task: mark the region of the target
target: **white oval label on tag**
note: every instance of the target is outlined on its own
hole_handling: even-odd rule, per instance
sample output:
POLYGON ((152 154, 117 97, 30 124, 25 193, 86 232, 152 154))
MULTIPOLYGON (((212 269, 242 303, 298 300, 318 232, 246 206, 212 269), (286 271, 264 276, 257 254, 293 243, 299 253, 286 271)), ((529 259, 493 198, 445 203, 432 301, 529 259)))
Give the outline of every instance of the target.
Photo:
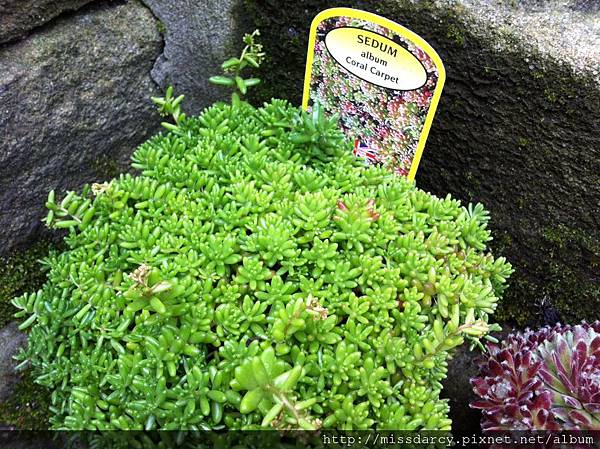
POLYGON ((343 27, 330 30, 325 37, 325 44, 332 57, 342 66, 357 77, 381 87, 396 90, 414 90, 423 86, 427 80, 427 73, 421 62, 409 51, 389 38, 368 30, 351 27, 343 27))

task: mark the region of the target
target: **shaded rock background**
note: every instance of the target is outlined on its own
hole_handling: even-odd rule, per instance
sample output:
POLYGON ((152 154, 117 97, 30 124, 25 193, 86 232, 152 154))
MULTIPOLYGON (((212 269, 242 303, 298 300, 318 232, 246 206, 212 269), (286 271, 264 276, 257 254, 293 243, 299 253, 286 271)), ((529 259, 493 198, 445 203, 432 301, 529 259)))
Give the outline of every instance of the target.
POLYGON ((443 390, 441 396, 448 399, 453 431, 465 435, 471 434, 479 432, 480 426, 481 414, 479 410, 472 409, 467 405, 476 398, 472 390, 470 383, 470 379, 476 375, 478 371, 475 360, 480 353, 478 349, 469 350, 467 343, 458 348, 452 358, 448 363, 448 368, 449 376, 442 382, 443 386, 443 390))
POLYGON ((187 1, 143 0, 160 22, 160 26, 164 31, 164 50, 154 65, 151 74, 152 78, 163 90, 171 84, 176 92, 187 95, 184 104, 185 110, 189 113, 197 114, 207 105, 224 98, 224 91, 207 82, 209 76, 221 74, 220 64, 231 55, 240 52, 241 35, 238 31, 238 21, 243 20, 240 2, 236 0, 205 0, 187 1))
POLYGON ((10 395, 14 387, 18 382, 18 373, 14 371, 15 364, 13 358, 17 353, 19 349, 25 345, 27 339, 25 334, 19 330, 17 324, 12 322, 0 330, 0 347, 2 350, 0 353, 0 401, 5 401, 10 395))

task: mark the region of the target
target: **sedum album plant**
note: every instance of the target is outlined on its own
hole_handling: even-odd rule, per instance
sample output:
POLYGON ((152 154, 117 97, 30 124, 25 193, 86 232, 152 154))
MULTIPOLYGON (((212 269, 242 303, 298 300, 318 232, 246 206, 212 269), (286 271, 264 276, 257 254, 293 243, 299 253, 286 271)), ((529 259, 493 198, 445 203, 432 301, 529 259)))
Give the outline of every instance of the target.
POLYGON ((511 272, 510 265, 486 252, 488 215, 480 205, 465 207, 449 197, 440 199, 415 188, 414 184, 379 167, 366 167, 355 159, 334 118, 326 118, 318 106, 309 115, 279 99, 256 109, 238 98, 231 104, 217 103, 197 117, 186 117, 171 90, 167 98, 154 99, 164 113, 174 115, 167 132, 147 140, 132 156, 138 175, 127 174, 58 199, 49 193, 47 225, 68 231, 65 251, 45 260, 49 278, 42 289, 13 300, 29 336, 29 347, 21 354, 22 368, 31 363, 37 382, 52 389, 52 427, 56 429, 211 429, 228 428, 449 429, 448 406, 439 396, 451 350, 467 339, 476 342, 492 328, 487 322, 511 272))
POLYGON ((488 358, 480 361, 480 375, 471 381, 478 399, 470 405, 483 411, 482 426, 484 430, 600 430, 600 321, 592 324, 584 323, 576 326, 558 325, 511 335, 500 345, 488 344, 488 358))

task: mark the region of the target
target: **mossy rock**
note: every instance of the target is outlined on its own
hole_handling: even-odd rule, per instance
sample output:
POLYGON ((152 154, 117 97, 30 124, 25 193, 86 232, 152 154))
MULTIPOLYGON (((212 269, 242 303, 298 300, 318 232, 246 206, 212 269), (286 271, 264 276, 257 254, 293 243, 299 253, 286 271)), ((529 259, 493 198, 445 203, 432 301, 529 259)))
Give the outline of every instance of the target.
POLYGON ((17 310, 9 303, 13 298, 27 291, 33 291, 39 288, 44 283, 46 276, 39 259, 45 258, 53 244, 46 241, 41 241, 34 244, 28 250, 20 250, 14 251, 6 257, 0 257, 0 328, 4 327, 7 323, 14 320, 13 315, 17 310))
MULTIPOLYGON (((54 244, 46 241, 34 243, 28 250, 15 251, 7 257, 0 258, 0 329, 4 328, 8 323, 15 320, 13 316, 16 310, 9 302, 15 297, 27 291, 34 291, 41 287, 47 277, 39 261, 46 256, 54 244)), ((5 400, 0 401, 0 425, 7 425, 22 429, 48 429, 48 407, 50 402, 48 390, 34 383, 28 371, 23 373, 14 390, 5 400)))
POLYGON ((447 81, 416 179, 420 187, 439 195, 448 193, 467 201, 481 201, 491 211, 496 251, 506 255, 515 268, 511 286, 496 316, 498 320, 520 326, 534 326, 545 321, 544 310, 537 305, 545 296, 564 322, 597 319, 600 306, 600 228, 597 217, 600 200, 600 147, 598 139, 597 111, 600 105, 600 86, 593 71, 577 70, 570 60, 559 60, 535 47, 519 33, 494 29, 469 16, 467 7, 448 2, 370 1, 348 1, 267 2, 244 0, 254 26, 260 28, 269 59, 259 74, 264 81, 253 98, 257 102, 283 94, 296 104, 301 100, 309 23, 320 10, 338 6, 349 6, 377 13, 400 23, 422 36, 438 51, 446 67, 447 81))
POLYGON ((22 430, 43 430, 48 429, 49 425, 48 421, 49 417, 50 395, 46 388, 33 382, 30 372, 26 372, 23 376, 21 380, 16 386, 14 391, 7 400, 0 402, 0 427, 6 425, 22 430))

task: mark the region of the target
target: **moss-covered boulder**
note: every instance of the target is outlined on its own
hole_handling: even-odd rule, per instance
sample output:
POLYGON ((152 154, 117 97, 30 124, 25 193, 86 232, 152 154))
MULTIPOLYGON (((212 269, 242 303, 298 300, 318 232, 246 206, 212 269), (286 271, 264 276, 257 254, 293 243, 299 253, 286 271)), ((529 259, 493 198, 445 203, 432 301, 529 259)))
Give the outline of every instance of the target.
POLYGON ((343 1, 272 2, 244 0, 254 25, 260 28, 270 58, 260 74, 265 80, 255 100, 285 95, 297 103, 301 97, 309 23, 320 10, 336 6, 350 6, 381 14, 404 25, 421 35, 437 50, 445 64, 448 78, 416 180, 420 187, 438 194, 449 192, 465 200, 481 201, 489 207, 494 217, 495 246, 508 256, 516 269, 510 290, 496 318, 522 326, 556 316, 555 308, 564 322, 597 318, 600 304, 600 229, 598 218, 600 199, 600 145, 597 115, 600 105, 600 84, 598 80, 598 54, 593 29, 600 12, 589 2, 556 2, 547 7, 537 2, 507 2, 490 9, 477 8, 471 5, 482 2, 343 1), (579 52, 587 44, 584 62, 579 52), (547 36, 555 36, 554 43, 549 43, 547 36))

